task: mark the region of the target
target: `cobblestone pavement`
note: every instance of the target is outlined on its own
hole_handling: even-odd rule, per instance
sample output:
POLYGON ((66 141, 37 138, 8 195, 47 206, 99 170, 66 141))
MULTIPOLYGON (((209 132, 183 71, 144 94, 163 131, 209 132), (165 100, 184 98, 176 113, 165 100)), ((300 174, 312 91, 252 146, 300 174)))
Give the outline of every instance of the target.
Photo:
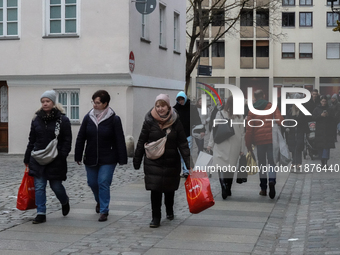
MULTIPOLYGON (((36 211, 34 210, 21 211, 16 209, 17 192, 21 182, 25 168, 23 161, 23 155, 11 155, 3 153, 0 153, 0 231, 28 221, 35 215, 36 211)), ((70 204, 74 205, 93 198, 93 194, 87 184, 86 179, 86 173, 83 165, 79 165, 72 161, 73 157, 72 155, 68 157, 68 169, 67 180, 63 183, 70 198, 70 204)), ((129 158, 129 161, 127 165, 119 166, 116 167, 111 188, 113 190, 120 186, 142 179, 143 175, 143 171, 137 171, 132 168, 132 158, 129 158)), ((47 187, 46 192, 47 190, 47 214, 61 209, 60 204, 51 189, 47 187)))
POLYGON ((328 163, 334 170, 325 171, 314 168, 312 173, 312 166, 320 164, 320 160, 307 158, 303 163, 308 165, 309 172, 305 171, 291 172, 267 222, 252 253, 255 255, 276 254, 280 255, 286 254, 323 255, 331 255, 340 254, 340 162, 339 158, 340 152, 340 144, 336 143, 338 148, 331 150, 331 157, 328 163))

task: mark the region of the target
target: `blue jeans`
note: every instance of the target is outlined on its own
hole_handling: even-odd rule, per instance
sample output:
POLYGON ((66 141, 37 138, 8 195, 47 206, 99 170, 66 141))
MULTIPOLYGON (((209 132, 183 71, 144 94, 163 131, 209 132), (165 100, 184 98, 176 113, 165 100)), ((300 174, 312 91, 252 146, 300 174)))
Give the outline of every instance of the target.
POLYGON ((261 190, 267 190, 267 172, 269 173, 269 182, 274 182, 276 185, 276 173, 273 168, 275 165, 273 157, 273 145, 271 144, 264 144, 262 145, 257 145, 257 154, 258 160, 259 172, 260 184, 261 190), (264 166, 267 167, 267 170, 268 171, 264 171, 263 166, 264 166), (268 168, 267 165, 267 161, 268 159, 268 166, 269 164, 268 168))
POLYGON ((87 182, 93 193, 95 198, 95 201, 100 204, 100 213, 105 214, 109 212, 110 194, 110 188, 112 181, 113 175, 116 165, 115 163, 110 165, 87 166, 85 166, 87 173, 87 182))
POLYGON ((327 161, 330 157, 330 150, 329 148, 327 149, 320 149, 318 150, 320 158, 323 159, 327 159, 327 161))
MULTIPOLYGON (((189 171, 186 166, 183 158, 181 154, 180 157, 181 155, 181 161, 183 174, 189 174, 189 171)), ((191 144, 192 138, 193 137, 189 136, 187 138, 189 148, 191 151, 191 144)))
MULTIPOLYGON (((46 176, 43 176, 39 178, 38 177, 34 177, 35 190, 35 201, 37 208, 37 214, 45 215, 46 213, 46 189, 47 181, 46 176)), ((69 200, 64 187, 61 180, 49 180, 49 184, 51 188, 62 205, 65 205, 69 200)))

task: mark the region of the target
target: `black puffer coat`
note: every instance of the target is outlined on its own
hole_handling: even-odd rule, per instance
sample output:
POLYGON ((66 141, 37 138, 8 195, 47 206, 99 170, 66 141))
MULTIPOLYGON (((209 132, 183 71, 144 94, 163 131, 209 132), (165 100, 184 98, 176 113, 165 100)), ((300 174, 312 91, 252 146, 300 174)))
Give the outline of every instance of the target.
POLYGON ((77 137, 75 149, 75 161, 80 162, 82 161, 85 144, 86 144, 84 159, 84 164, 90 166, 115 164, 118 163, 121 165, 127 164, 127 153, 124 134, 120 117, 110 108, 108 115, 97 126, 91 118, 91 114, 94 114, 92 109, 84 118, 77 137))
MULTIPOLYGON (((286 132, 287 142, 289 149, 292 152, 296 150, 301 151, 304 149, 304 136, 308 131, 308 125, 306 116, 301 112, 300 112, 298 116, 294 115, 293 117, 292 112, 292 108, 290 108, 287 115, 286 119, 293 119, 297 121, 297 126, 293 127, 286 128, 286 132), (287 133, 287 129, 289 130, 287 133)), ((287 121, 286 120, 285 125, 290 126, 292 126, 296 123, 293 121, 287 121)))
MULTIPOLYGON (((190 152, 184 130, 182 125, 178 118, 171 127, 171 131, 168 135, 164 153, 160 158, 153 160, 144 157, 144 162, 145 184, 146 190, 151 190, 165 192, 174 191, 178 189, 180 181, 181 164, 180 155, 178 151, 179 150, 184 159, 187 168, 190 168, 190 152)), ((165 136, 166 129, 161 130, 158 123, 152 116, 150 110, 146 115, 136 148, 133 163, 135 169, 139 169, 143 158, 145 154, 144 144, 155 141, 165 136)))
POLYGON ((313 112, 313 118, 316 122, 315 140, 314 141, 316 149, 324 149, 335 148, 334 135, 332 131, 332 126, 334 122, 333 117, 334 119, 334 114, 332 110, 327 106, 329 105, 323 106, 320 105, 315 108, 313 112), (322 117, 321 115, 325 109, 328 113, 328 117, 322 117))
POLYGON ((66 180, 67 168, 67 163, 66 159, 71 149, 72 138, 71 125, 69 119, 57 109, 53 108, 52 111, 53 116, 52 119, 44 120, 45 113, 41 110, 37 112, 31 123, 31 127, 29 137, 29 142, 25 154, 24 163, 29 165, 29 176, 41 177, 44 172, 48 180, 66 180), (44 149, 55 137, 55 131, 56 121, 61 118, 60 132, 58 138, 58 143, 57 147, 58 151, 58 155, 56 159, 47 165, 41 166, 31 155, 31 151, 44 149))

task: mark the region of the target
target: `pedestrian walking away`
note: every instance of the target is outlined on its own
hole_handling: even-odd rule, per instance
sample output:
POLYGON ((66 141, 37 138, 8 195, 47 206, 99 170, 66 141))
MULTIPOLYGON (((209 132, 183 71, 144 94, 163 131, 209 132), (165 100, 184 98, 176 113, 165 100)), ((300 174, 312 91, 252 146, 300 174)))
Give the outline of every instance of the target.
POLYGON ((166 217, 169 221, 174 219, 174 210, 173 210, 175 191, 178 189, 180 181, 181 165, 180 153, 181 154, 188 169, 191 167, 190 150, 184 129, 178 115, 170 105, 170 100, 168 95, 164 94, 160 94, 156 98, 154 107, 146 114, 133 159, 134 168, 138 170, 144 156, 145 189, 151 191, 151 198, 152 220, 150 223, 150 228, 156 228, 160 226, 161 218, 161 213, 162 195, 164 192, 164 201, 166 209, 166 217), (164 137, 169 129, 172 130, 167 135, 165 146, 164 154, 156 159, 151 159, 145 156, 145 151, 144 147, 146 143, 150 143, 158 140, 164 137))
MULTIPOLYGON (((211 132, 210 137, 209 144, 207 148, 208 152, 213 148, 213 164, 222 167, 227 167, 227 169, 232 169, 229 171, 219 171, 219 178, 221 186, 222 192, 222 198, 226 199, 227 197, 232 195, 231 190, 234 174, 232 167, 236 168, 239 157, 246 153, 245 139, 245 131, 243 125, 233 125, 234 130, 236 134, 218 144, 214 142, 214 130, 211 132)), ((234 115, 233 110, 233 98, 234 97, 230 96, 227 101, 222 110, 217 112, 215 119, 223 119, 227 118, 228 120, 234 122, 241 123, 245 120, 242 115, 234 115)))
POLYGON ((110 100, 110 96, 108 92, 104 90, 99 90, 93 94, 92 99, 93 109, 84 117, 76 140, 75 153, 75 161, 80 165, 83 160, 87 174, 87 182, 93 193, 96 202, 95 211, 100 214, 98 221, 102 222, 107 220, 109 214, 110 194, 110 188, 115 168, 117 164, 123 165, 127 163, 127 154, 124 134, 120 118, 109 105, 110 100), (84 158, 83 155, 85 144, 86 143, 84 158))
MULTIPOLYGON (((260 170, 259 174, 260 180, 260 184, 261 190, 259 194, 262 196, 267 196, 267 185, 269 179, 269 197, 274 200, 276 193, 275 189, 276 179, 276 173, 274 170, 275 165, 274 161, 273 152, 272 126, 272 122, 265 120, 272 119, 276 119, 276 122, 279 126, 283 120, 283 118, 278 108, 277 107, 273 114, 265 115, 259 115, 252 113, 250 108, 247 119, 248 123, 251 121, 252 125, 246 125, 246 144, 248 151, 252 151, 252 144, 257 146, 257 153, 258 163, 260 170), (269 166, 268 177, 267 172, 262 169, 267 166, 267 161, 269 166)), ((266 110, 271 109, 272 105, 271 103, 264 99, 265 95, 264 95, 262 90, 258 90, 254 92, 255 103, 253 105, 254 108, 258 110, 266 110)))
POLYGON ((67 163, 66 159, 71 149, 72 137, 71 127, 69 119, 65 116, 64 109, 60 104, 56 104, 56 92, 52 90, 43 92, 40 99, 41 107, 35 114, 32 121, 29 136, 29 140, 25 154, 24 161, 25 165, 29 167, 29 175, 34 177, 35 193, 35 201, 37 208, 37 215, 33 221, 33 224, 37 224, 46 222, 46 189, 47 181, 49 181, 50 186, 62 206, 62 213, 65 217, 70 211, 69 198, 62 183, 67 177, 67 163), (57 138, 57 145, 58 155, 53 161, 45 165, 39 164, 31 155, 32 151, 37 151, 45 149, 46 147, 56 136, 55 132, 57 123, 60 127, 59 134, 57 138))

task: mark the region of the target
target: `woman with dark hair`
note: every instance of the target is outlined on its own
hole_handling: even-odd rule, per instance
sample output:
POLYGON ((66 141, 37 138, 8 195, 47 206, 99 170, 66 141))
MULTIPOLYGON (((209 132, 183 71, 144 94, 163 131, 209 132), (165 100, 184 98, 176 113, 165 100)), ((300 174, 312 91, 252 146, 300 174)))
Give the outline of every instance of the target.
POLYGON ((180 153, 181 154, 188 169, 190 168, 190 152, 185 132, 178 115, 174 109, 170 105, 170 100, 168 95, 164 94, 160 94, 156 98, 154 107, 146 114, 135 152, 133 163, 135 169, 139 169, 144 156, 145 190, 151 190, 151 197, 152 219, 150 223, 150 228, 155 228, 160 227, 161 215, 162 196, 164 192, 164 201, 166 209, 166 217, 169 221, 174 219, 174 213, 173 208, 175 192, 178 188, 180 183, 181 163, 180 153), (164 137, 168 131, 164 154, 160 157, 156 159, 150 159, 145 156, 145 151, 144 147, 145 143, 150 143, 158 140, 164 137))
POLYGON ((87 174, 87 181, 94 195, 95 201, 97 202, 95 210, 100 214, 98 221, 106 221, 109 213, 110 195, 110 186, 112 182, 113 173, 118 162, 120 165, 127 164, 127 154, 124 134, 121 122, 120 117, 116 115, 112 108, 109 108, 110 96, 106 90, 99 90, 93 94, 92 99, 93 108, 84 118, 77 137, 75 151, 75 161, 80 165, 83 159, 87 174), (85 153, 83 158, 83 153, 86 141, 85 153))
POLYGON ((29 175, 34 177, 35 191, 35 201, 37 208, 37 215, 33 221, 33 224, 37 224, 46 222, 46 188, 47 182, 48 180, 51 188, 62 205, 62 213, 65 217, 70 211, 69 200, 62 182, 66 180, 67 168, 67 163, 66 159, 71 149, 72 136, 70 120, 65 115, 63 107, 60 104, 56 103, 56 92, 53 90, 43 92, 40 99, 41 107, 36 113, 31 123, 31 127, 29 137, 29 142, 26 149, 24 161, 25 165, 29 167, 29 175), (57 147, 58 155, 51 163, 44 165, 39 164, 31 155, 31 151, 37 151, 45 149, 48 144, 56 137, 56 126, 59 125, 59 131, 57 147))
MULTIPOLYGON (((245 132, 244 125, 240 124, 232 125, 236 134, 222 142, 218 144, 214 143, 213 136, 214 130, 212 130, 210 137, 209 144, 207 149, 209 150, 213 148, 213 164, 222 168, 224 167, 231 170, 231 166, 232 167, 236 168, 239 156, 246 153, 245 140, 244 141, 245 132)), ((243 115, 234 115, 233 110, 233 98, 231 95, 227 100, 227 101, 222 110, 218 111, 216 115, 215 119, 228 119, 231 121, 239 123, 243 123, 244 119, 243 115)), ((233 180, 234 171, 219 171, 219 178, 222 190, 222 198, 225 199, 229 196, 231 196, 231 188, 233 180)))
POLYGON ((315 108, 313 112, 313 118, 316 122, 315 138, 314 142, 316 149, 318 149, 322 167, 327 166, 327 162, 330 156, 330 149, 335 148, 334 135, 332 131, 332 126, 334 122, 333 117, 334 119, 334 113, 328 104, 326 96, 322 96, 320 101, 320 105, 315 108))

